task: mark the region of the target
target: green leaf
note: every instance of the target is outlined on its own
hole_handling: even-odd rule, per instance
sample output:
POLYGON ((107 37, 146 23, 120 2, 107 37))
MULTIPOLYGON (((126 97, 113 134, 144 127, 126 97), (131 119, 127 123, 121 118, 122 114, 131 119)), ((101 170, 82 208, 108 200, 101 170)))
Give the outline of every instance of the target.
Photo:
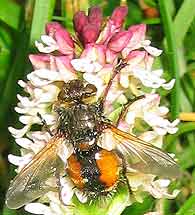
POLYGON ((184 204, 179 210, 176 214, 177 215, 195 215, 195 194, 193 194, 184 204))
POLYGON ((41 34, 44 34, 45 24, 51 21, 53 13, 55 6, 55 0, 36 0, 35 3, 34 7, 32 24, 31 28, 30 43, 32 45, 34 45, 34 41, 40 38, 41 34))
POLYGON ((175 18, 174 23, 174 27, 176 38, 175 36, 176 43, 178 47, 181 46, 181 45, 188 30, 195 16, 195 9, 194 11, 195 5, 195 1, 193 0, 184 0, 175 18))
POLYGON ((16 54, 10 69, 9 75, 6 82, 4 84, 2 93, 0 99, 0 105, 1 109, 0 116, 0 126, 4 125, 5 124, 4 120, 5 120, 6 115, 9 109, 10 104, 16 99, 15 96, 16 92, 17 84, 16 85, 18 79, 23 78, 24 74, 24 69, 26 64, 27 58, 28 47, 29 39, 28 35, 25 31, 20 33, 19 33, 15 39, 16 46, 15 48, 16 54))
POLYGON ((0 20, 5 23, 12 28, 16 29, 16 31, 19 27, 21 15, 21 6, 13 1, 9 0, 1 0, 0 3, 1 8, 0 9, 0 20))
POLYGON ((17 211, 15 210, 9 209, 6 207, 4 207, 3 212, 3 214, 1 215, 17 215, 17 211))
POLYGON ((193 104, 194 106, 194 88, 192 78, 190 73, 188 72, 186 73, 185 73, 181 80, 182 87, 185 93, 185 94, 190 102, 192 106, 193 104))
POLYGON ((130 206, 126 208, 122 214, 123 215, 139 215, 137 214, 141 215, 149 211, 150 209, 151 211, 154 204, 154 202, 151 196, 147 196, 142 203, 135 203, 130 206))
POLYGON ((158 4, 154 1, 156 0, 144 0, 144 3, 151 7, 156 7, 157 5, 158 4))
POLYGON ((195 122, 188 122, 184 123, 180 123, 178 127, 179 128, 177 133, 173 135, 168 135, 166 138, 166 140, 167 144, 171 144, 170 145, 176 141, 177 137, 187 132, 190 132, 195 131, 195 122))
POLYGON ((172 77, 175 78, 175 85, 173 89, 172 88, 171 101, 171 115, 173 119, 177 118, 179 114, 180 102, 179 98, 180 94, 180 79, 179 75, 180 71, 179 64, 177 49, 177 45, 175 41, 176 35, 173 28, 173 23, 170 12, 169 7, 168 1, 160 0, 158 0, 159 4, 160 12, 162 19, 163 26, 165 34, 167 45, 166 53, 168 62, 169 62, 169 69, 171 73, 172 71, 172 77))
POLYGON ((12 39, 10 33, 7 29, 0 26, 0 81, 5 81, 5 80, 7 73, 7 69, 9 68, 11 59, 11 49, 13 44, 12 43, 12 39))
POLYGON ((128 10, 129 8, 128 14, 126 20, 126 26, 129 26, 137 23, 141 23, 142 21, 143 14, 139 5, 134 3, 130 0, 127 1, 128 10))

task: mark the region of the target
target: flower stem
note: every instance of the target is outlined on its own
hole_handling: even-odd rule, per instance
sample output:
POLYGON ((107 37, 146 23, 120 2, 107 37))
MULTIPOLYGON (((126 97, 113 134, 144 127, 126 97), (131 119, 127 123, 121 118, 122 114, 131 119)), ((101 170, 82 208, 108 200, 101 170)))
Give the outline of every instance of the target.
POLYGON ((158 0, 159 4, 160 12, 162 20, 164 30, 167 44, 166 55, 167 53, 167 58, 169 61, 169 69, 172 73, 172 77, 175 78, 175 85, 172 91, 171 98, 171 117, 174 119, 178 117, 179 116, 180 100, 179 101, 180 93, 180 88, 179 69, 178 56, 177 49, 177 45, 175 41, 176 36, 174 30, 173 26, 173 22, 169 8, 169 1, 162 0, 158 0))

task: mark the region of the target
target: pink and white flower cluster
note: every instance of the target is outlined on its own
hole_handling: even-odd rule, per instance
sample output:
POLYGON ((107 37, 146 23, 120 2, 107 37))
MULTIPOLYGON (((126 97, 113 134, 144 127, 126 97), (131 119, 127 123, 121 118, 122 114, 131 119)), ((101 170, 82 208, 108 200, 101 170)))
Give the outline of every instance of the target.
MULTIPOLYGON (((107 117, 111 116, 116 109, 121 107, 127 102, 131 95, 137 96, 142 95, 146 97, 136 101, 129 107, 125 118, 120 121, 119 128, 133 132, 133 128, 136 128, 138 119, 144 122, 148 125, 149 129, 143 132, 139 137, 161 148, 163 136, 168 133, 172 134, 177 131, 178 120, 171 122, 166 119, 168 108, 160 105, 160 97, 155 90, 161 87, 168 91, 174 86, 174 80, 167 82, 162 76, 162 69, 152 70, 152 66, 155 57, 160 55, 162 51, 151 46, 151 41, 146 38, 146 25, 142 24, 131 26, 127 29, 122 28, 127 12, 127 7, 122 6, 115 9, 111 16, 103 27, 103 18, 101 9, 97 7, 90 8, 88 15, 81 11, 76 13, 74 17, 74 23, 75 35, 72 35, 58 23, 54 22, 46 24, 46 34, 41 36, 41 40, 34 43, 41 54, 32 54, 29 57, 34 69, 31 73, 27 75, 27 82, 20 80, 18 83, 28 95, 26 96, 16 95, 19 101, 15 109, 20 115, 19 120, 24 126, 20 129, 9 127, 9 130, 15 139, 16 143, 22 147, 21 152, 22 156, 9 155, 9 161, 18 166, 17 173, 26 165, 36 153, 46 145, 50 137, 48 133, 44 131, 31 131, 32 124, 41 124, 41 120, 37 115, 39 112, 51 130, 55 127, 57 118, 56 114, 52 111, 52 106, 56 102, 58 94, 64 82, 74 79, 82 78, 97 87, 97 99, 102 95, 108 83, 120 58, 128 64, 121 71, 116 74, 111 88, 106 99, 105 113, 107 117)), ((156 198, 174 198, 177 194, 176 190, 173 194, 167 194, 167 188, 170 182, 166 179, 155 180, 155 176, 135 173, 128 177, 133 192, 137 201, 142 201, 142 197, 141 192, 145 191, 148 192, 156 198)), ((26 210, 38 214, 65 214, 67 208, 59 201, 57 193, 50 192, 46 195, 50 205, 49 207, 40 203, 31 203, 26 206, 26 210)), ((85 202, 88 200, 77 190, 73 189, 72 183, 68 180, 62 179, 61 184, 62 188, 61 197, 65 204, 70 204, 74 191, 81 202, 85 202)), ((64 147, 60 156, 65 163, 72 151, 72 147, 67 147, 64 143, 64 147)))

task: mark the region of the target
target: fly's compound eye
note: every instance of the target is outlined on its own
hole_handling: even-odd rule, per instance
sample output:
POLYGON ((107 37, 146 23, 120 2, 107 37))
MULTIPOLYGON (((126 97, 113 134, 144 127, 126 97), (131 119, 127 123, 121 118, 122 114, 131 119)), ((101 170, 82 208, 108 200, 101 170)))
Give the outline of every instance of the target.
POLYGON ((96 95, 97 89, 93 84, 87 84, 84 89, 83 92, 83 98, 86 98, 91 97, 96 95))
POLYGON ((60 92, 59 91, 58 98, 59 101, 69 102, 70 101, 70 97, 68 93, 67 88, 64 86, 60 92))

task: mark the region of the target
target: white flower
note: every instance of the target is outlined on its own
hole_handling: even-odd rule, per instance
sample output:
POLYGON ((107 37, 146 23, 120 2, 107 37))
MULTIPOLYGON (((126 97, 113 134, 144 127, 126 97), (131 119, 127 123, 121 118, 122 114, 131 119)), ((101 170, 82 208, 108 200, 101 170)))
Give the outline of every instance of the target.
POLYGON ((101 70, 102 66, 103 65, 101 65, 97 62, 89 59, 87 58, 83 58, 79 59, 75 59, 71 60, 71 63, 75 69, 76 70, 81 72, 94 73, 95 73, 101 70))
POLYGON ((59 49, 58 45, 55 40, 51 37, 47 35, 43 35, 42 34, 41 39, 43 43, 36 41, 35 40, 35 45, 38 49, 40 52, 45 53, 50 53, 54 51, 59 49))
POLYGON ((140 118, 144 120, 147 124, 151 126, 155 132, 159 135, 166 135, 164 134, 169 133, 171 134, 176 133, 178 129, 176 127, 180 120, 176 120, 172 122, 172 123, 168 121, 165 117, 168 111, 167 107, 159 106, 160 102, 160 96, 157 94, 147 94, 144 98, 134 102, 135 103, 131 104, 128 110, 127 114, 125 118, 126 122, 130 125, 134 125, 135 121, 136 118, 140 118))

